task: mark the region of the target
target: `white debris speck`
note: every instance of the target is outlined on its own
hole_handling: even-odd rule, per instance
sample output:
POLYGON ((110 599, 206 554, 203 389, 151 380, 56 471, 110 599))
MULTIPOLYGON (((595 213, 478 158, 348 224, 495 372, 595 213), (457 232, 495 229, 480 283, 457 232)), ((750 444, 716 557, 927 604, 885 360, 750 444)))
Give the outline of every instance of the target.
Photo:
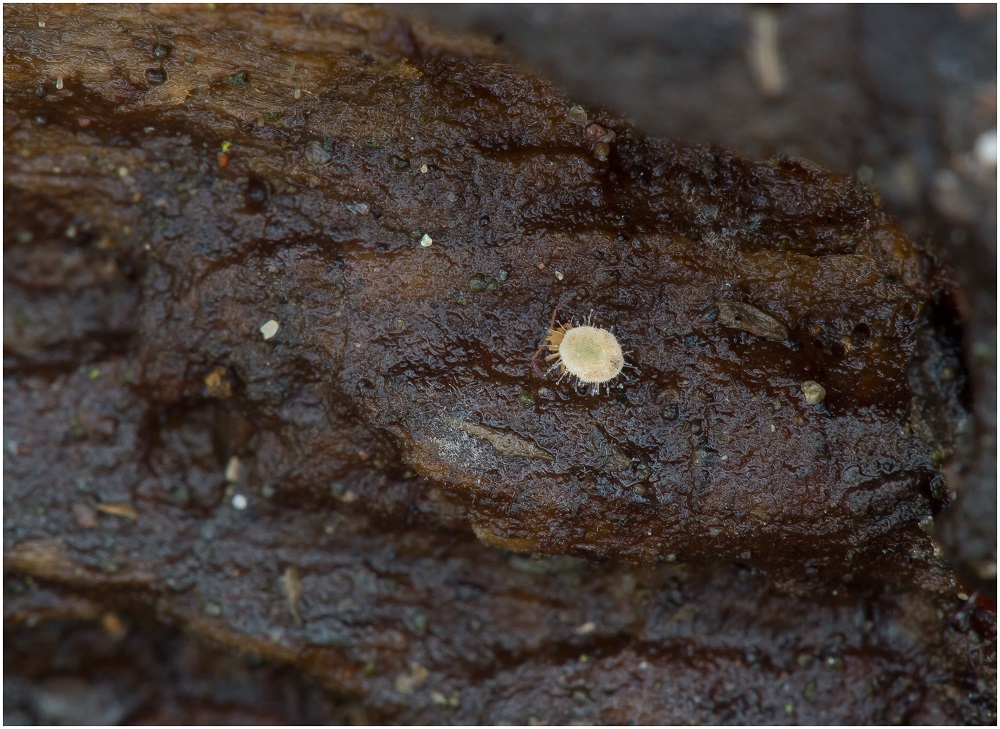
POLYGON ((575 629, 575 633, 582 636, 584 635, 588 635, 594 632, 597 628, 596 623, 592 621, 589 621, 579 626, 575 629))
POLYGON ((584 124, 587 120, 588 116, 586 111, 582 106, 576 105, 569 109, 567 116, 572 123, 580 125, 584 124))
POLYGON ((232 498, 231 502, 234 509, 241 511, 247 508, 248 503, 247 499, 244 495, 240 494, 235 494, 232 498))
POLYGON ((352 214, 359 215, 367 215, 370 211, 370 206, 366 203, 349 203, 345 206, 352 214))
POLYGON ((787 74, 780 55, 777 12, 768 8, 762 8, 752 13, 751 40, 749 51, 749 62, 754 76, 760 89, 765 95, 774 96, 781 94, 787 85, 787 74))
POLYGON ((974 157, 979 164, 984 167, 997 167, 997 128, 982 133, 977 139, 974 146, 974 157))
POLYGON ((397 692, 407 695, 413 693, 423 685, 429 676, 429 669, 421 665, 414 663, 410 663, 410 672, 398 674, 394 682, 394 686, 397 692))
POLYGON ((236 483, 240 480, 241 463, 239 458, 233 455, 228 462, 225 471, 225 480, 229 483, 236 483))
POLYGON ((563 273, 559 271, 555 271, 554 273, 555 277, 558 281, 562 281, 564 279, 564 275, 563 273))
POLYGON ((63 76, 58 76, 55 83, 55 88, 58 90, 62 90, 64 86, 63 76))
POLYGON ((302 94, 301 89, 297 88, 293 90, 293 98, 296 99, 300 99, 302 94))
POLYGON ((424 234, 420 241, 420 245, 425 248, 431 247, 433 244, 433 240, 428 234, 424 234))
POLYGON ((420 168, 420 172, 423 174, 427 174, 429 172, 429 168, 427 164, 422 164, 420 168))
POLYGON ((129 175, 129 168, 122 166, 117 169, 117 173, 120 178, 123 178, 129 175))
POLYGON ((265 323, 259 328, 264 340, 268 340, 276 335, 279 329, 279 323, 275 320, 271 319, 265 323))
POLYGON ((815 405, 821 403, 825 399, 826 391, 824 387, 818 383, 810 380, 802 383, 802 389, 806 402, 811 405, 815 405))

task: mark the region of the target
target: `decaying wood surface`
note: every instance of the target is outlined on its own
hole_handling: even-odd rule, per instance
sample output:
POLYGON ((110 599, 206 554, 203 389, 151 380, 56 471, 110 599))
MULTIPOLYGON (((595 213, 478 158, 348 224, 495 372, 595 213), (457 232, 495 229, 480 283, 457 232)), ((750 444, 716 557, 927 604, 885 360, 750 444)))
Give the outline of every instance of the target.
MULTIPOLYGON (((933 303, 949 279, 878 207, 867 187, 796 159, 749 161, 716 149, 647 139, 608 111, 581 108, 471 41, 446 37, 368 9, 230 9, 6 6, 5 11, 5 567, 16 579, 40 581, 56 602, 86 596, 126 613, 148 611, 203 638, 297 667, 384 722, 798 722, 982 721, 994 707, 994 617, 955 598, 958 588, 921 529, 948 500, 934 435, 908 377, 933 303), (558 303, 573 317, 594 313, 614 327, 630 365, 609 392, 593 394, 536 374, 530 363, 558 303), (805 382, 823 385, 822 403, 806 401, 805 382)), ((8 622, 28 621, 36 610, 30 596, 8 600, 8 622)))

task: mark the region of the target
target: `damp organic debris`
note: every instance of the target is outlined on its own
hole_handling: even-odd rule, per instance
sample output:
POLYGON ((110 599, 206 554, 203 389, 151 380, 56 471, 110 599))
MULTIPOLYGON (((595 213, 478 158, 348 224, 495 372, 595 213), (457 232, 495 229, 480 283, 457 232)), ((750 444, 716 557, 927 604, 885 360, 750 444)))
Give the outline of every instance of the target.
POLYGON ((4 5, 4 453, 5 679, 24 721, 494 724, 565 723, 994 723, 995 612, 968 588, 927 533, 954 506, 956 443, 969 414, 961 342, 950 327, 953 277, 878 205, 870 186, 789 157, 753 160, 721 149, 648 137, 616 113, 570 101, 550 83, 509 63, 491 42, 454 36, 371 7, 45 6, 4 5), (73 702, 110 675, 126 682, 82 705, 73 702), (556 326, 552 304, 595 317, 556 326), (531 356, 541 341, 553 373, 539 375, 531 356), (55 716, 53 693, 80 712, 55 716))

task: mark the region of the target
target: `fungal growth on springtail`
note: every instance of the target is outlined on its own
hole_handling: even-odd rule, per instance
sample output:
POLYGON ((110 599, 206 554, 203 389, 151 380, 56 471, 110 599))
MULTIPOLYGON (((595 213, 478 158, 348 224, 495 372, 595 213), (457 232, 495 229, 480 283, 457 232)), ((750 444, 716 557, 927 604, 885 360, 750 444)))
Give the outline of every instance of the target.
POLYGON ((558 368, 561 372, 559 382, 568 375, 578 385, 589 389, 590 394, 595 395, 599 393, 601 386, 610 387, 610 383, 619 376, 626 364, 624 352, 612 331, 594 326, 592 312, 580 325, 573 322, 556 324, 557 307, 553 312, 548 333, 545 340, 532 359, 532 363, 537 369, 536 360, 543 351, 547 351, 546 362, 551 363, 544 375, 558 368))

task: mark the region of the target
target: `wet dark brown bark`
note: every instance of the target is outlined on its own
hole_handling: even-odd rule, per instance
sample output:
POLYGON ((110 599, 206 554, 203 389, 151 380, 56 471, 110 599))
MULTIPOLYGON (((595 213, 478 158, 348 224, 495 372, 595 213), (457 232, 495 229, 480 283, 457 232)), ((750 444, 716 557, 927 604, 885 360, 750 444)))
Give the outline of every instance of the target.
MULTIPOLYGON (((940 381, 947 354, 913 380, 914 363, 944 338, 926 323, 950 279, 877 208, 869 189, 799 160, 752 162, 715 149, 646 139, 608 112, 575 108, 545 83, 492 58, 490 50, 365 10, 235 12, 91 7, 83 11, 5 7, 5 567, 19 579, 40 580, 55 603, 86 598, 129 614, 147 611, 208 639, 296 666, 384 721, 976 721, 989 713, 995 658, 992 616, 957 599, 954 582, 919 529, 947 499, 935 461, 937 411, 918 388, 940 381), (529 361, 560 302, 566 315, 614 327, 631 367, 595 396, 534 372, 529 361), (777 323, 762 330, 737 321, 730 311, 754 312, 777 323), (821 382, 824 402, 807 403, 802 385, 821 382)), ((9 622, 34 613, 28 598, 12 607, 9 622)))
MULTIPOLYGON (((969 372, 969 380, 957 378, 948 388, 966 387, 973 412, 943 425, 952 448, 940 451, 956 501, 936 520, 935 535, 966 581, 995 596, 996 550, 996 111, 996 6, 934 5, 915 12, 901 6, 796 5, 703 7, 693 5, 526 7, 481 4, 458 6, 408 6, 406 11, 458 30, 474 30, 498 39, 521 62, 562 86, 571 96, 606 103, 625 112, 639 127, 663 137, 720 144, 754 158, 787 152, 813 160, 834 171, 869 179, 910 236, 925 242, 955 267, 961 285, 954 299, 942 301, 952 330, 948 337, 962 344, 957 359, 969 372)), ((937 360, 936 347, 922 357, 924 362, 937 360)))

